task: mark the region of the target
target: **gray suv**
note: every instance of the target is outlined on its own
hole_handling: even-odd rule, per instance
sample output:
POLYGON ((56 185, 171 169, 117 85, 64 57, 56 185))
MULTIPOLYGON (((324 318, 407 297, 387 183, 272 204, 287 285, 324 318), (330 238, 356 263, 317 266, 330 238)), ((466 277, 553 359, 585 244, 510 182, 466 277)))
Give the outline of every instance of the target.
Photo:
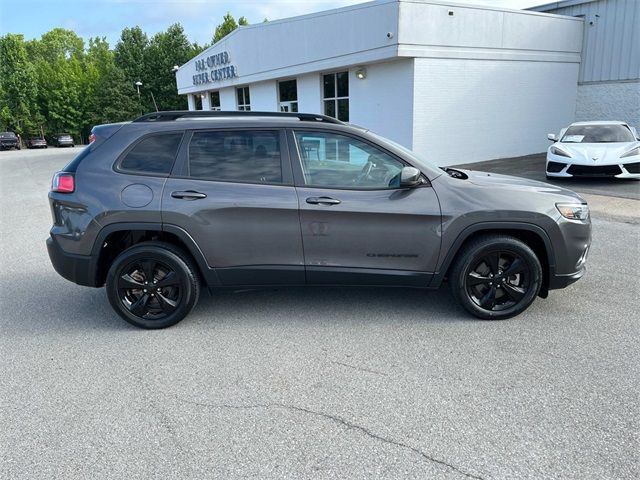
POLYGON ((468 312, 482 319, 505 319, 523 312, 537 296, 546 297, 549 290, 565 287, 583 276, 592 233, 587 203, 574 192, 539 182, 500 175, 435 167, 405 148, 364 129, 322 115, 293 113, 180 111, 151 113, 129 123, 95 126, 91 143, 54 178, 49 196, 54 222, 47 244, 51 262, 60 275, 80 285, 99 287, 105 285, 110 305, 127 321, 142 328, 162 328, 176 324, 194 308, 202 288, 239 288, 281 285, 347 285, 411 287, 437 289, 446 280, 454 296, 468 312))

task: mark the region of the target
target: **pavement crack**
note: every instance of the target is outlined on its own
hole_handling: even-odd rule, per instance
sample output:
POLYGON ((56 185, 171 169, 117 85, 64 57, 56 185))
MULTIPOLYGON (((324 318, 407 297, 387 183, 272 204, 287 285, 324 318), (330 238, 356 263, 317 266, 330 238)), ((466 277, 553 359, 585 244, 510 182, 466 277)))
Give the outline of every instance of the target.
POLYGON ((349 368, 360 371, 374 374, 384 376, 389 376, 386 373, 362 367, 352 365, 338 361, 331 361, 331 363, 349 368))
POLYGON ((418 455, 429 462, 439 465, 457 473, 465 477, 477 480, 484 480, 483 477, 470 473, 445 461, 434 457, 413 446, 376 434, 369 429, 360 425, 353 423, 338 416, 301 407, 279 403, 270 403, 243 405, 229 404, 216 404, 192 401, 177 397, 180 401, 198 406, 210 408, 244 410, 277 408, 296 412, 323 418, 330 420, 348 429, 352 429, 360 432, 371 438, 384 443, 409 450, 418 455))

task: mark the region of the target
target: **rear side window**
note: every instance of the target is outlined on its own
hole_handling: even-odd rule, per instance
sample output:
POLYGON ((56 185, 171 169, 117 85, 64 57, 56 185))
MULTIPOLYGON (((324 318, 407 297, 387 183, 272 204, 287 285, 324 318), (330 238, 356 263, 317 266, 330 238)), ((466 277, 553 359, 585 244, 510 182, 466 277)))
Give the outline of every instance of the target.
POLYGON ((171 134, 153 135, 145 138, 134 146, 134 148, 128 152, 119 165, 119 169, 129 172, 148 174, 164 174, 168 175, 171 171, 183 134, 181 133, 169 133, 171 134))
POLYGON ((280 144, 280 133, 276 131, 209 131, 207 132, 194 132, 189 147, 189 177, 223 181, 250 183, 279 184, 283 183, 282 174, 280 144))

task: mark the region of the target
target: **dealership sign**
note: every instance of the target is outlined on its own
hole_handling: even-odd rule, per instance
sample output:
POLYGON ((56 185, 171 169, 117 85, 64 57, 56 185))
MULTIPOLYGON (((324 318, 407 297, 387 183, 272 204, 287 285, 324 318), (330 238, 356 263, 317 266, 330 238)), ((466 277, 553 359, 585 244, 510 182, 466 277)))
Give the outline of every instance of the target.
POLYGON ((193 76, 193 85, 198 85, 220 81, 236 77, 238 76, 237 69, 234 65, 230 65, 230 57, 227 51, 223 52, 199 59, 195 61, 195 65, 197 73, 193 76))

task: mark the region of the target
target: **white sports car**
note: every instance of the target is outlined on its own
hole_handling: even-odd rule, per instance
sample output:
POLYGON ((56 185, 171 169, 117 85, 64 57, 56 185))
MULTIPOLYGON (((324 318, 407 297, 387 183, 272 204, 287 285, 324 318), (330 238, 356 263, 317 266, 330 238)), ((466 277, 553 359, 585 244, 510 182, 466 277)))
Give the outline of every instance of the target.
POLYGON ((546 173, 547 177, 614 177, 624 179, 640 179, 640 143, 636 129, 623 122, 602 121, 600 122, 577 122, 561 130, 558 136, 554 134, 548 134, 548 139, 554 142, 547 151, 546 173))

